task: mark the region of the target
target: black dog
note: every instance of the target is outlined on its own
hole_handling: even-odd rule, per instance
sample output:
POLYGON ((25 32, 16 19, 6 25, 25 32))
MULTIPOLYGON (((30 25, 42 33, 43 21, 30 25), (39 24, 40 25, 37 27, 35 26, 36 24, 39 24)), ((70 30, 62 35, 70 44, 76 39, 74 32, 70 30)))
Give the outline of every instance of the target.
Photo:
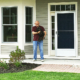
POLYGON ((41 32, 37 35, 39 35, 39 40, 37 41, 39 41, 43 40, 44 34, 44 33, 40 27, 38 27, 37 29, 37 33, 39 31, 41 32))

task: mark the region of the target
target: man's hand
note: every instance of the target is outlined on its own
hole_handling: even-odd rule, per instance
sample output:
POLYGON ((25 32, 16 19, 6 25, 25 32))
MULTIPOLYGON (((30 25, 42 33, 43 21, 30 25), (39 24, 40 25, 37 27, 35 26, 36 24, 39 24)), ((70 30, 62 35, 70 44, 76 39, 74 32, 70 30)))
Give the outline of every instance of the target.
POLYGON ((40 32, 42 31, 38 31, 38 35, 40 32))

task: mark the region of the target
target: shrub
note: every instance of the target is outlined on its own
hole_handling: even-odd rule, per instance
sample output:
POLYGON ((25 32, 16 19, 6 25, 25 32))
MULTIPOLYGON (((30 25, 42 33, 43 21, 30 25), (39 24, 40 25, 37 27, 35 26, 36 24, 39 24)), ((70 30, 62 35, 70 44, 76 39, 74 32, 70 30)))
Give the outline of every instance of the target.
POLYGON ((17 47, 19 46, 17 46, 15 51, 11 51, 9 57, 10 55, 10 59, 9 62, 14 62, 12 63, 20 62, 25 59, 25 52, 22 50, 17 47))
POLYGON ((0 67, 2 67, 6 69, 10 68, 9 67, 9 65, 5 62, 7 61, 1 61, 0 59, 0 67))
POLYGON ((22 65, 20 61, 19 63, 18 61, 13 64, 17 67, 18 67, 22 65))

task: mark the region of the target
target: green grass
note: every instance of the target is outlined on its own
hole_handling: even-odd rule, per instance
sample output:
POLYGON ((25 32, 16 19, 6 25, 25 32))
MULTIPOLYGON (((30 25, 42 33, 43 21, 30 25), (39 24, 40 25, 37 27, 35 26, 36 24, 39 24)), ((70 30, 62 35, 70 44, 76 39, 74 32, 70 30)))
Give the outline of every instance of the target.
POLYGON ((35 71, 29 70, 27 71, 15 73, 8 73, 0 74, 0 80, 80 80, 80 74, 78 73, 72 73, 58 72, 49 72, 35 71))

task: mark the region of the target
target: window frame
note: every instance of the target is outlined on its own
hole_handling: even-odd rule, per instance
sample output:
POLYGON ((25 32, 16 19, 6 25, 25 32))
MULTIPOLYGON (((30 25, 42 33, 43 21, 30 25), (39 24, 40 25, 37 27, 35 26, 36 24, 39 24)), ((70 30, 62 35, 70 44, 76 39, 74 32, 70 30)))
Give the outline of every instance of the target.
POLYGON ((18 6, 9 6, 11 7, 7 6, 2 6, 1 9, 1 17, 2 15, 1 20, 1 32, 2 34, 1 39, 2 37, 1 42, 2 43, 14 43, 12 44, 17 43, 18 43, 18 6), (3 24, 3 8, 12 8, 15 7, 17 8, 17 24, 7 24, 3 24), (8 26, 9 25, 9 26, 16 25, 17 27, 17 41, 15 42, 4 42, 4 38, 3 40, 4 37, 4 33, 3 32, 4 28, 3 30, 4 26, 8 26))
POLYGON ((50 12, 53 11, 51 12, 55 11, 53 12, 58 11, 76 11, 76 4, 75 3, 72 3, 68 4, 51 4, 50 7, 50 12), (75 10, 73 10, 71 9, 71 5, 75 5, 75 10), (64 5, 65 5, 65 10, 61 10, 61 6, 64 5), (60 10, 56 10, 56 6, 60 6, 60 10), (68 6, 70 6, 70 10, 66 10, 67 5, 68 6), (52 11, 52 6, 55 6, 55 10, 52 11))
POLYGON ((32 6, 25 6, 25 29, 24 27, 25 31, 24 30, 25 34, 24 32, 25 37, 24 35, 25 39, 24 37, 25 41, 25 44, 29 43, 30 44, 31 43, 32 45, 33 37, 32 32, 31 33, 31 42, 26 42, 26 34, 25 36, 26 30, 26 25, 32 25, 31 28, 31 32, 32 30, 33 24, 33 20, 34 22, 33 18, 33 14, 34 12, 33 11, 34 7, 32 6), (26 7, 32 8, 32 24, 26 24, 26 7))

